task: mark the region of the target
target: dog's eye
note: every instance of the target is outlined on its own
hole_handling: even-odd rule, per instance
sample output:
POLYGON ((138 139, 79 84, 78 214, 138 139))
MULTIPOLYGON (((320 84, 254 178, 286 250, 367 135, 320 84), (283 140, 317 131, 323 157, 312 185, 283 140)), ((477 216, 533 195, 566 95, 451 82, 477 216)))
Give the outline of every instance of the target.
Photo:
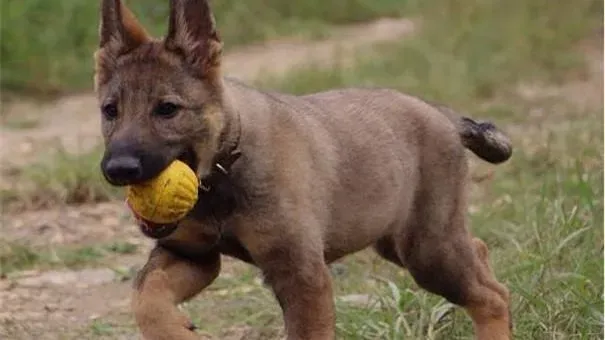
POLYGON ((118 115, 118 111, 117 106, 115 103, 110 103, 103 105, 101 109, 102 113, 106 118, 106 119, 111 120, 115 119, 118 115))
POLYGON ((180 108, 180 106, 176 104, 168 102, 163 102, 159 104, 158 104, 154 110, 153 114, 162 118, 171 118, 175 116, 180 108))

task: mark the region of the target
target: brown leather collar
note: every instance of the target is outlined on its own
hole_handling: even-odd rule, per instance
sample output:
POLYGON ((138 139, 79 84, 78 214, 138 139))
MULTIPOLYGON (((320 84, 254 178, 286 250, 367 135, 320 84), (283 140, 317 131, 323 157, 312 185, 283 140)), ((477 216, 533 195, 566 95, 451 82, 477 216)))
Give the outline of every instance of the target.
POLYGON ((224 218, 231 214, 235 208, 237 203, 237 198, 239 190, 236 186, 231 175, 231 170, 234 163, 239 159, 242 154, 241 150, 239 149, 241 137, 241 127, 240 116, 236 113, 235 118, 225 130, 222 146, 218 153, 214 157, 211 171, 208 175, 200 179, 199 183, 198 200, 191 213, 191 216, 199 220, 209 217, 219 220, 224 218))

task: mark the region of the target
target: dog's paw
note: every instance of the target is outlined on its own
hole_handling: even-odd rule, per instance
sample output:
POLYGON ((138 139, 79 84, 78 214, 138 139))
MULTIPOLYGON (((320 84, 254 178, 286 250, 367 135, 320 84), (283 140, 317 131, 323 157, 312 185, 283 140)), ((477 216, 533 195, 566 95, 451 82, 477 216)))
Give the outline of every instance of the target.
MULTIPOLYGON (((193 332, 199 328, 185 315, 183 313, 181 316, 181 322, 180 322, 184 327, 185 328, 193 332)), ((182 313, 182 308, 180 305, 179 308, 181 311, 182 313)))
POLYGON ((193 332, 199 328, 192 322, 193 321, 188 320, 185 325, 185 328, 193 332))

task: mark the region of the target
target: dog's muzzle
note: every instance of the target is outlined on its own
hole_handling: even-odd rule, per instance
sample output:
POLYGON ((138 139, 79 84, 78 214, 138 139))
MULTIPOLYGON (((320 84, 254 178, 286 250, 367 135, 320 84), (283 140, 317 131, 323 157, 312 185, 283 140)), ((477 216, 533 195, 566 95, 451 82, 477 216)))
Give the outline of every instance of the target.
POLYGON ((135 212, 126 200, 126 205, 131 212, 137 225, 138 225, 142 233, 146 236, 153 239, 161 239, 166 237, 172 234, 178 227, 178 221, 173 223, 157 223, 147 220, 140 216, 135 212))

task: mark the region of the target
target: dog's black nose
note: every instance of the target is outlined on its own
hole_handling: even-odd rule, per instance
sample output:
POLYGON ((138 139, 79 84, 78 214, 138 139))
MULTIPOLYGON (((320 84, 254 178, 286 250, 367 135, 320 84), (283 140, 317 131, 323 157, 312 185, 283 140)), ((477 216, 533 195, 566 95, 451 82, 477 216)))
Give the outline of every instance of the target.
POLYGON ((120 185, 127 185, 138 181, 142 175, 142 169, 141 162, 137 158, 129 156, 121 156, 117 157, 114 157, 107 161, 104 168, 105 175, 109 182, 120 185))

